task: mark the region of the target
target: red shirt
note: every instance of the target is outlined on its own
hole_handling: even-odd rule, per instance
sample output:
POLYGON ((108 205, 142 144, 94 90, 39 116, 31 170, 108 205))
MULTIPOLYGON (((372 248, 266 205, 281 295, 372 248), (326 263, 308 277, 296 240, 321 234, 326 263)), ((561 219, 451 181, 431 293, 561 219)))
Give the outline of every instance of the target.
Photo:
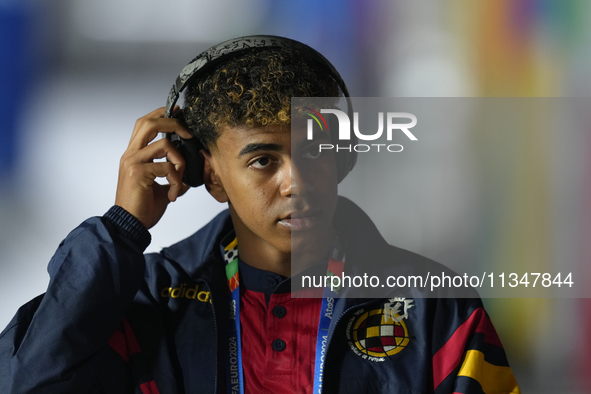
POLYGON ((290 279, 270 272, 257 269, 240 261, 240 313, 243 367, 245 383, 245 393, 311 393, 313 388, 315 353, 321 303, 322 298, 291 298, 290 279))

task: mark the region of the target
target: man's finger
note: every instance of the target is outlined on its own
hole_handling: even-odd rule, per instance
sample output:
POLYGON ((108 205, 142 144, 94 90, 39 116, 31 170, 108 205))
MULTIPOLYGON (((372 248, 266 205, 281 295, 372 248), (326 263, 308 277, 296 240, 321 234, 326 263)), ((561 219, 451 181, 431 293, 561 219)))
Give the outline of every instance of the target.
POLYGON ((141 164, 142 168, 142 175, 144 186, 150 186, 154 184, 156 178, 166 178, 171 189, 175 189, 175 196, 182 188, 182 175, 178 172, 173 164, 169 162, 160 162, 156 163, 149 163, 141 164))
POLYGON ((138 119, 131 138, 128 149, 135 150, 139 150, 146 146, 160 133, 170 133, 174 132, 183 138, 188 139, 194 138, 191 133, 182 122, 175 118, 163 118, 164 113, 164 109, 159 109, 150 114, 145 117, 138 119), (159 115, 157 116, 149 116, 151 115, 159 115))
POLYGON ((182 181, 182 174, 178 171, 177 171, 172 163, 166 162, 159 163, 150 163, 146 164, 150 169, 154 183, 156 177, 165 177, 167 180, 169 188, 167 193, 169 201, 173 202, 180 196, 186 192, 185 188, 186 186, 182 181))
POLYGON ((175 132, 180 136, 188 139, 192 138, 192 135, 184 125, 176 119, 172 118, 152 118, 143 120, 137 132, 130 142, 128 150, 136 151, 145 147, 160 133, 168 133, 175 132))
POLYGON ((126 159, 133 163, 149 163, 156 159, 160 159, 166 157, 168 161, 174 164, 175 168, 179 171, 184 168, 185 164, 184 159, 178 150, 176 150, 171 142, 166 139, 161 139, 130 155, 126 159))
POLYGON ((136 122, 130 140, 130 144, 137 134, 140 127, 145 119, 156 118, 161 118, 164 116, 165 112, 165 107, 161 107, 149 113, 144 116, 139 118, 136 122))

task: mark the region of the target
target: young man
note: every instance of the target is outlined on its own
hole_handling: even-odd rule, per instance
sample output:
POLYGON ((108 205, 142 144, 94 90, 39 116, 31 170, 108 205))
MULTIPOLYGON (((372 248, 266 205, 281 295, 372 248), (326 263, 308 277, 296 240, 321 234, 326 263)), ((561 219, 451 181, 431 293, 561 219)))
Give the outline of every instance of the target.
POLYGON ((340 158, 320 152, 304 138, 303 130, 291 129, 290 97, 337 97, 345 88, 322 57, 300 44, 277 37, 235 38, 197 58, 192 67, 201 67, 198 77, 180 75, 180 82, 188 82, 183 121, 165 117, 166 109, 159 109, 138 120, 121 161, 116 203, 103 217, 87 220, 66 237, 48 266, 51 278, 47 292, 23 307, 0 336, 0 393, 214 393, 218 392, 285 393, 450 393, 519 393, 496 333, 478 299, 439 299, 396 297, 389 293, 375 299, 291 298, 290 279, 295 259, 300 265, 295 271, 315 272, 336 266, 348 273, 349 262, 372 261, 386 254, 399 272, 411 273, 430 268, 442 269, 436 263, 386 244, 365 214, 351 202, 337 197, 337 183, 352 166, 339 173, 340 158), (228 205, 228 209, 191 237, 156 254, 142 255, 150 240, 149 229, 160 220, 169 202, 174 201, 189 188, 182 180, 187 161, 167 138, 150 143, 160 133, 174 133, 187 140, 198 138, 203 144, 203 179, 208 191, 217 200, 228 205), (167 177, 169 186, 156 184, 155 177, 167 177), (153 162, 165 156, 169 162, 153 162))

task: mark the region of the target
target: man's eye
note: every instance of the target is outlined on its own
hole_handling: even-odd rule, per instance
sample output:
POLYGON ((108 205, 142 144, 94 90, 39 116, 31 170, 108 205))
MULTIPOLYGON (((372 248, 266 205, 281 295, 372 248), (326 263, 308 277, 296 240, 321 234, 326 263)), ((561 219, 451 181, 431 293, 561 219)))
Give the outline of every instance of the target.
POLYGON ((314 146, 309 148, 304 151, 303 158, 308 159, 314 159, 318 158, 321 154, 320 147, 318 146, 314 146))
POLYGON ((271 161, 272 160, 268 157, 262 157, 252 162, 251 163, 249 166, 254 168, 257 169, 261 169, 266 167, 270 165, 271 161))

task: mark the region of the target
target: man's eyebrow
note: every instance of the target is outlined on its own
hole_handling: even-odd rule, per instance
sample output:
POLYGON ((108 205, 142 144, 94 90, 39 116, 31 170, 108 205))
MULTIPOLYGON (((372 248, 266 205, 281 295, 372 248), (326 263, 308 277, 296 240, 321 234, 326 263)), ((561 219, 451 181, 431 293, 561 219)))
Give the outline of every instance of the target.
POLYGON ((281 145, 273 143, 252 143, 247 145, 240 151, 238 156, 240 156, 254 152, 263 150, 270 151, 278 151, 282 150, 282 149, 281 145))

